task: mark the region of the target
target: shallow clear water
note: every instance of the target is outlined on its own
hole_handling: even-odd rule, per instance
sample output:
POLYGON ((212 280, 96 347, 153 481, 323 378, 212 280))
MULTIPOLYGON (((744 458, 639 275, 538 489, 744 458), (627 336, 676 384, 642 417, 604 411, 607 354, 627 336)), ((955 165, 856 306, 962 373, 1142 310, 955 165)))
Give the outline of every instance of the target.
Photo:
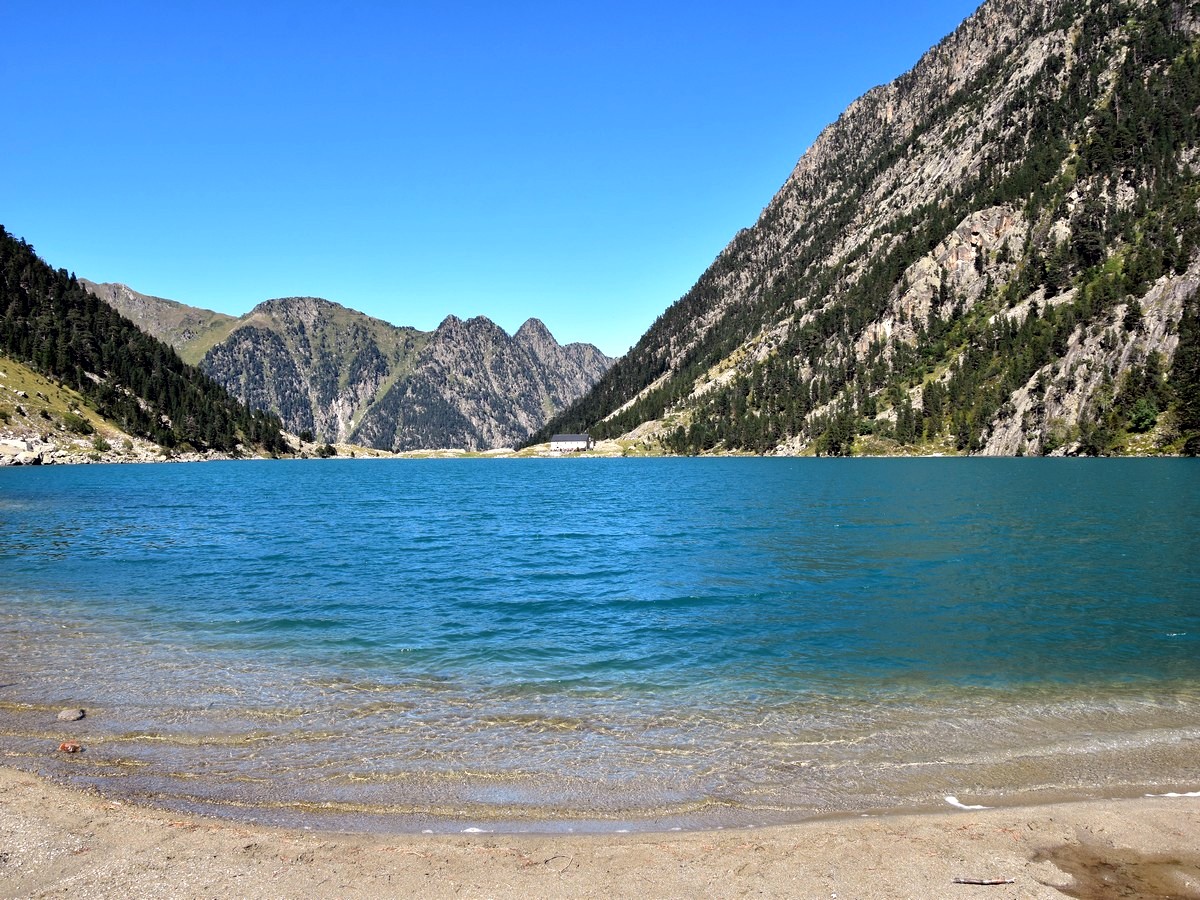
POLYGON ((1187 460, 490 460, 250 462, 0 471, 0 761, 160 804, 270 821, 370 828, 627 828, 755 824, 820 814, 937 806, 948 793, 976 803, 1195 788, 1194 756, 1200 745, 1200 466, 1187 460), (64 726, 53 715, 67 704, 88 707, 88 719, 64 726), (68 736, 88 747, 73 758, 52 752, 68 736))

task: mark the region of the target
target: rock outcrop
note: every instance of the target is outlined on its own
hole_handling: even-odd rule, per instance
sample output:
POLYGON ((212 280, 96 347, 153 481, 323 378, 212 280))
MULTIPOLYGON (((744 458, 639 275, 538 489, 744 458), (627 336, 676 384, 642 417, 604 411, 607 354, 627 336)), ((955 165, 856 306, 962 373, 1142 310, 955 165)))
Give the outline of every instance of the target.
POLYGON ((39 465, 51 463, 58 448, 54 444, 36 439, 27 440, 19 439, 5 439, 0 441, 0 466, 19 465, 39 465))

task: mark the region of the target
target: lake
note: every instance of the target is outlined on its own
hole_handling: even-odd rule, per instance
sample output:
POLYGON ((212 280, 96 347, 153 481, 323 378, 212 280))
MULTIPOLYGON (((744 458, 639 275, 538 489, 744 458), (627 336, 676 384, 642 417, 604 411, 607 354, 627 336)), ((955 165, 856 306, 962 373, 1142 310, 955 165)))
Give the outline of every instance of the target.
POLYGON ((0 763, 158 806, 277 824, 410 831, 628 830, 762 825, 824 815, 946 808, 946 797, 987 805, 1195 790, 1200 714, 1200 464, 1187 460, 906 459, 487 459, 256 461, 0 470, 0 763), (58 723, 59 708, 86 707, 83 722, 58 723), (80 755, 54 751, 67 738, 85 745, 80 755))

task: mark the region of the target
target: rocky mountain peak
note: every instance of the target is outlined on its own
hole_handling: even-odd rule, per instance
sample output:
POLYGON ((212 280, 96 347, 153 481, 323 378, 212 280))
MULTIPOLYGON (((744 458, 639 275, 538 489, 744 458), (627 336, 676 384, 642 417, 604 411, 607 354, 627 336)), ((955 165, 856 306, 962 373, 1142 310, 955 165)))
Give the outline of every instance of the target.
POLYGON ((247 317, 264 316, 278 317, 282 319, 296 319, 311 324, 323 319, 327 319, 339 313, 350 312, 347 308, 340 304, 323 298, 306 296, 271 298, 261 302, 251 309, 247 317))
POLYGON ((531 317, 524 322, 517 331, 513 337, 519 341, 544 343, 554 339, 549 330, 540 319, 531 317))
POLYGON ((480 315, 464 319, 452 315, 446 317, 433 332, 431 339, 434 343, 445 344, 455 347, 470 344, 487 344, 512 341, 509 335, 488 317, 480 315))

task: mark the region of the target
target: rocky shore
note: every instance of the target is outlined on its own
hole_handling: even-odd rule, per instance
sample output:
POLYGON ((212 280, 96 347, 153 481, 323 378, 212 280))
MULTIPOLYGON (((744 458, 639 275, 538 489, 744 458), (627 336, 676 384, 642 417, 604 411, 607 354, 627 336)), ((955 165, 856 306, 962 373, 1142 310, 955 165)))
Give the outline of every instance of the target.
POLYGON ((204 453, 193 452, 172 454, 164 453, 162 449, 147 442, 132 443, 116 448, 99 449, 94 443, 45 441, 39 437, 0 437, 0 467, 89 464, 96 463, 140 463, 170 461, 196 461, 233 458, 230 454, 211 451, 204 453))

